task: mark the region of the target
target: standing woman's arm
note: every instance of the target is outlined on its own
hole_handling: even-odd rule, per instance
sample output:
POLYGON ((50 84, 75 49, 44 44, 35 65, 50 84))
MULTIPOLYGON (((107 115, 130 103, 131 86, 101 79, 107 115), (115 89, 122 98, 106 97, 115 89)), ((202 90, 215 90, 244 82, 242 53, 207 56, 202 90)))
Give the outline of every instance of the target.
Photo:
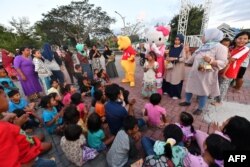
POLYGON ((22 63, 22 62, 21 58, 23 57, 19 56, 15 58, 14 61, 14 66, 17 72, 20 76, 23 81, 27 80, 26 79, 26 77, 20 68, 22 63))

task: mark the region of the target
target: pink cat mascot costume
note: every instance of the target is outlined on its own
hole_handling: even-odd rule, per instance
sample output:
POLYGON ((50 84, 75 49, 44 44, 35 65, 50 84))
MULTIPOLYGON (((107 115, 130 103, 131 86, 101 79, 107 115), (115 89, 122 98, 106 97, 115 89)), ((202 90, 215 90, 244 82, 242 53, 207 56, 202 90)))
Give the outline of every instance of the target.
POLYGON ((158 26, 149 30, 146 35, 146 42, 145 47, 147 51, 147 54, 149 51, 153 51, 156 53, 157 57, 157 61, 159 65, 159 67, 156 73, 157 92, 161 94, 162 94, 162 85, 164 70, 165 72, 164 61, 165 43, 169 36, 170 32, 170 27, 158 26))

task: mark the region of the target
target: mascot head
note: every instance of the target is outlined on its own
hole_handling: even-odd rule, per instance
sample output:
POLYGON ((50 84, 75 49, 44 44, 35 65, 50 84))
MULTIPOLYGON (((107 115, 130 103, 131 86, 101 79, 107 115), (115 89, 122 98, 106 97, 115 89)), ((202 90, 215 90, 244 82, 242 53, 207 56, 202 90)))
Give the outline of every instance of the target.
POLYGON ((146 34, 146 42, 150 44, 150 45, 154 43, 157 45, 155 46, 160 46, 165 44, 166 40, 168 40, 168 39, 170 32, 170 27, 158 26, 156 27, 155 27, 149 30, 146 34))
POLYGON ((117 39, 119 40, 117 41, 118 47, 119 50, 124 50, 128 48, 131 44, 131 41, 128 36, 118 36, 117 39))

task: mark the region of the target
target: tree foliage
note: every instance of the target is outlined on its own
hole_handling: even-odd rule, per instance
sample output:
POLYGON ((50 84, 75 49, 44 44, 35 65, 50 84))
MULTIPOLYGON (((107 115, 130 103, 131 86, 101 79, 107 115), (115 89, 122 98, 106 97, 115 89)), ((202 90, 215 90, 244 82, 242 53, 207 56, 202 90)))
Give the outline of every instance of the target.
MULTIPOLYGON (((198 35, 200 33, 202 21, 204 10, 202 7, 203 6, 195 6, 190 9, 188 22, 187 29, 187 34, 185 35, 198 35)), ((179 15, 175 15, 171 21, 170 20, 171 31, 170 40, 172 44, 174 40, 174 39, 177 34, 178 24, 179 15)))
POLYGON ((90 36, 88 35, 95 36, 104 36, 108 34, 113 34, 109 28, 111 23, 115 22, 115 20, 109 16, 107 14, 101 7, 96 7, 92 4, 90 4, 88 0, 84 0, 82 1, 72 1, 69 5, 65 5, 54 8, 46 14, 43 14, 44 18, 40 21, 36 23, 36 29, 41 30, 45 34, 41 34, 44 38, 51 42, 61 45, 68 38, 74 39, 76 41, 80 40, 84 41, 90 36))
POLYGON ((41 42, 40 39, 37 39, 38 35, 37 37, 33 30, 33 29, 30 25, 28 18, 19 18, 18 19, 12 18, 12 20, 10 22, 13 28, 9 29, 5 27, 2 25, 0 25, 0 39, 1 43, 0 44, 0 48, 3 48, 8 50, 12 52, 17 48, 19 48, 23 46, 29 46, 33 47, 38 48, 41 46, 41 42))

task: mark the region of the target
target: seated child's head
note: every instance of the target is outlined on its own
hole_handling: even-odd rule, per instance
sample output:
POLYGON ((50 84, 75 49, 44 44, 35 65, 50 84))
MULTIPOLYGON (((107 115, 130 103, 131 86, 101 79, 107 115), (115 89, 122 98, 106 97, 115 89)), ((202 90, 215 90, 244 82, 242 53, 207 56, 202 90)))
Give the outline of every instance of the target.
POLYGON ((134 135, 135 134, 139 131, 138 122, 136 118, 132 116, 128 115, 130 116, 125 117, 123 121, 123 127, 126 132, 130 135, 134 135))
POLYGON ((100 78, 104 78, 105 77, 104 70, 102 69, 97 73, 97 77, 100 78))
POLYGON ((103 97, 103 92, 100 90, 98 90, 94 92, 94 99, 97 101, 102 101, 104 96, 103 97))
POLYGON ((64 130, 64 134, 66 139, 69 141, 75 141, 79 139, 82 133, 82 129, 79 125, 73 124, 69 124, 71 125, 66 126, 64 130))
POLYGON ((158 105, 161 101, 161 95, 158 93, 154 93, 150 96, 150 100, 149 98, 151 104, 156 105, 158 105))
POLYGON ((112 101, 114 101, 118 100, 119 95, 120 97, 121 92, 119 86, 116 85, 116 84, 113 84, 106 86, 105 90, 105 94, 108 99, 112 101))
POLYGON ((189 126, 192 125, 193 121, 193 116, 190 114, 186 112, 181 112, 180 115, 179 119, 181 124, 181 125, 185 126, 189 126))
POLYGON ((88 85, 88 81, 89 82, 87 77, 83 77, 82 81, 84 85, 88 85))
POLYGON ((97 90, 102 90, 102 92, 104 88, 101 82, 99 81, 97 82, 96 82, 92 85, 94 85, 94 89, 97 90))
POLYGON ((20 94, 18 90, 11 90, 8 94, 9 98, 14 102, 19 102, 21 98, 20 94))
POLYGON ((76 106, 74 105, 70 105, 68 106, 64 109, 64 113, 63 117, 64 123, 68 125, 69 124, 77 124, 77 122, 78 122, 80 118, 80 114, 77 110, 76 106))
POLYGON ((59 83, 58 80, 51 80, 51 86, 56 89, 59 87, 59 83))
POLYGON ((4 91, 4 89, 0 84, 0 92, 1 90, 4 91))
POLYGON ((75 70, 78 72, 82 72, 82 68, 80 64, 76 64, 75 66, 75 70))
POLYGON ((192 115, 186 112, 181 112, 180 115, 179 120, 180 122, 179 123, 183 126, 188 127, 186 126, 191 126, 191 131, 194 132, 194 129, 192 125, 194 120, 192 115))
POLYGON ((34 49, 33 51, 32 49, 32 55, 37 58, 41 59, 42 57, 41 53, 38 49, 34 49))
POLYGON ((224 122, 222 126, 222 132, 230 138, 233 145, 237 147, 235 148, 238 150, 250 150, 250 143, 249 145, 250 137, 249 133, 250 131, 250 121, 243 117, 237 116, 233 116, 224 122))
POLYGON ((124 88, 119 86, 120 89, 122 93, 124 98, 124 103, 125 101, 126 105, 129 103, 128 96, 129 98, 129 91, 125 89, 124 88))
POLYGON ((71 103, 75 105, 77 105, 84 102, 82 100, 82 95, 79 93, 75 93, 71 95, 71 103))
POLYGON ((0 78, 4 78, 7 77, 7 73, 5 69, 4 70, 3 66, 0 66, 0 78))
POLYGON ((204 159, 209 159, 213 161, 214 162, 210 162, 209 166, 221 166, 221 164, 219 164, 219 161, 223 161, 223 156, 224 158, 225 151, 230 151, 234 150, 233 146, 232 145, 228 140, 221 136, 217 134, 210 134, 206 139, 204 143, 204 156, 203 154, 204 159))
POLYGON ((44 95, 41 99, 40 106, 43 108, 51 108, 56 106, 57 104, 56 99, 55 101, 54 97, 47 95, 45 97, 44 95))
POLYGON ((87 123, 88 130, 92 133, 96 132, 101 129, 101 126, 102 122, 100 116, 96 113, 92 113, 89 117, 87 123))
POLYGON ((61 93, 64 95, 68 93, 73 94, 77 92, 77 90, 74 85, 70 84, 66 84, 64 88, 61 89, 61 93))
POLYGON ((61 101, 61 96, 54 92, 52 93, 51 93, 48 95, 54 97, 54 98, 57 102, 60 101, 61 101))
MULTIPOLYGON (((180 127, 174 124, 171 124, 167 125, 163 131, 164 137, 166 142, 169 139, 174 139, 175 141, 174 145, 177 145, 182 141, 183 137, 183 133, 180 127)), ((171 144, 169 143, 168 142, 165 146, 165 156, 169 158, 170 159, 171 159, 173 155, 172 154, 171 144)))

